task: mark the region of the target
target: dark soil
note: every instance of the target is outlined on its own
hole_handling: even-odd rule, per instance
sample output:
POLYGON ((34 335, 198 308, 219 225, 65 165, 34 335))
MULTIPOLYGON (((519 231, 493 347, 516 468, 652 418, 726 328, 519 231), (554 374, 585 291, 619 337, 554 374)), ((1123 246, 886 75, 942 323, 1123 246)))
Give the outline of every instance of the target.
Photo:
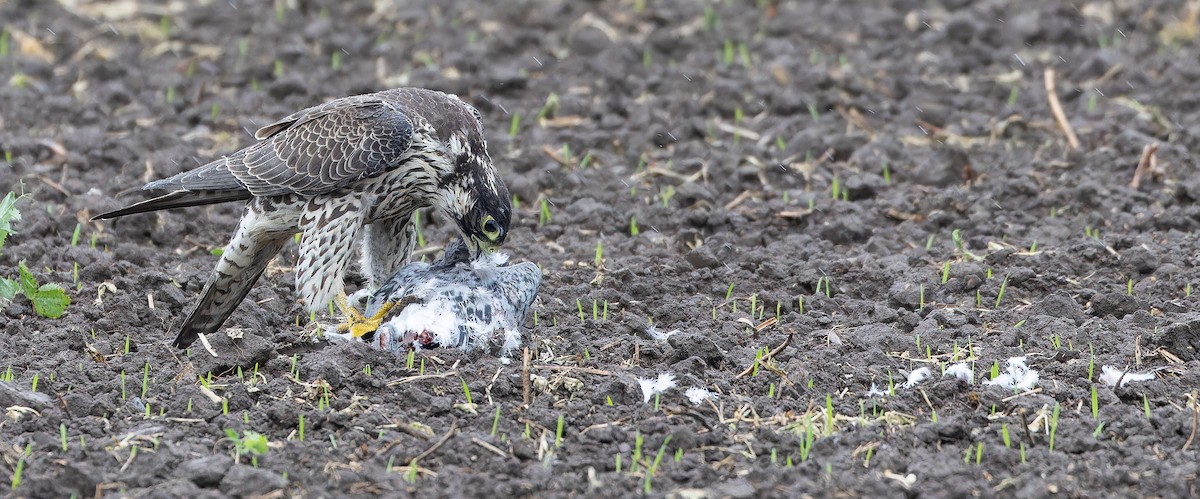
MULTIPOLYGON (((41 319, 21 297, 0 314, 1 493, 16 496, 520 496, 868 496, 1197 496, 1200 305, 1190 290, 1199 280, 1200 177, 1190 151, 1200 148, 1200 100, 1196 6, 1184 2, 896 1, 484 1, 336 2, 331 0, 178 2, 0 1, 5 52, 0 60, 0 185, 22 193, 24 218, 0 255, 0 276, 13 277, 23 259, 40 280, 70 287, 73 304, 59 320, 41 319), (220 205, 93 224, 88 217, 142 198, 136 187, 247 145, 261 124, 331 98, 409 84, 458 94, 484 112, 493 157, 520 205, 507 247, 514 261, 537 261, 546 273, 526 338, 531 360, 429 350, 409 360, 354 344, 313 343, 301 338, 309 322, 293 288, 294 246, 278 259, 226 326, 234 334, 211 337, 217 359, 198 346, 181 353, 168 346, 235 225, 241 206, 220 205), (1028 392, 981 385, 1007 358, 1024 355, 1041 380, 1028 392), (266 454, 238 457, 225 429, 266 435, 266 454), (1047 101, 1046 69, 1080 146, 1072 150, 1047 101), (1098 381, 1104 364, 1157 377, 1115 388, 1098 381), (680 385, 644 403, 638 380, 672 372, 680 385), (1156 143, 1155 165, 1130 186, 1144 146, 1156 143), (974 385, 939 373, 959 360, 973 369, 974 385), (930 366, 934 377, 914 388, 901 388, 909 372, 930 366), (703 386, 720 396, 694 406, 682 393, 703 386)), ((423 226, 431 258, 452 235, 446 222, 431 214, 423 226)))

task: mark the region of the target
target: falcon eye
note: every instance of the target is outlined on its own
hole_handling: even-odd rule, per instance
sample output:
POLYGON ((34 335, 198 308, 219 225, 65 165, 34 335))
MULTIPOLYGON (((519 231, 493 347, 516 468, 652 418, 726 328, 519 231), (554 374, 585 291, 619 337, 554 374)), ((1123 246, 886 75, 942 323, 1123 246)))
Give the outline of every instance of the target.
POLYGON ((484 219, 481 225, 481 231, 489 240, 494 241, 500 237, 501 233, 501 229, 499 225, 492 216, 488 215, 484 219))

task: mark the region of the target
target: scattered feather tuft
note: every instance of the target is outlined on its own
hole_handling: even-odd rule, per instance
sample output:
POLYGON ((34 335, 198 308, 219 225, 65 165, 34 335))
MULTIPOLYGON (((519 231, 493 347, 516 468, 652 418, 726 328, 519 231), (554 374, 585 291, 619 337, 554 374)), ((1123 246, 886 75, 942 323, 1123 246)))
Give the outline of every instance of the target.
POLYGON ((1119 383, 1121 387, 1125 386, 1128 382, 1136 382, 1147 381, 1155 379, 1155 375, 1153 372, 1139 373, 1124 371, 1112 366, 1104 365, 1102 368, 1102 373, 1099 379, 1103 383, 1109 386, 1115 386, 1119 383))
POLYGON ((702 387, 692 387, 685 390, 685 395, 692 404, 698 405, 709 399, 714 399, 718 398, 718 395, 702 387))
POLYGON ((1026 358, 1023 356, 1011 358, 1006 361, 1006 369, 995 378, 991 380, 984 381, 983 385, 996 385, 1007 389, 1028 390, 1037 385, 1039 378, 1038 372, 1028 367, 1025 362, 1026 358))
POLYGON ((909 373, 907 380, 902 386, 905 388, 911 388, 923 382, 932 377, 932 371, 927 367, 921 367, 909 373))
POLYGON ((669 372, 663 372, 655 379, 638 378, 637 380, 643 393, 644 403, 648 403, 656 395, 664 392, 676 386, 675 378, 673 374, 669 372))
POLYGON ((954 376, 964 381, 969 385, 973 384, 974 374, 966 362, 960 362, 947 367, 942 377, 949 376, 954 376))

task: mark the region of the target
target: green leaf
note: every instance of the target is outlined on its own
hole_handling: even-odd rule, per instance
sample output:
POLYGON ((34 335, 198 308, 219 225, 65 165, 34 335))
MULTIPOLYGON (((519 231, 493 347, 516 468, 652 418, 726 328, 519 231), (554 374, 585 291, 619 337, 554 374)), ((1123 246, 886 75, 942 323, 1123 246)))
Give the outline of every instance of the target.
POLYGON ((27 297, 31 299, 37 294, 37 284, 36 280, 27 267, 24 261, 19 262, 19 279, 20 291, 27 297))
POLYGON ((251 431, 246 431, 243 436, 242 441, 246 450, 255 455, 262 455, 268 453, 268 441, 266 437, 259 433, 251 431))
POLYGON ((70 297, 61 285, 53 284, 44 284, 39 287, 34 295, 30 297, 36 313, 43 317, 54 319, 61 317, 70 303, 70 297))
POLYGON ((17 281, 10 279, 0 277, 0 302, 9 301, 13 299, 19 290, 19 285, 17 281))
POLYGON ((21 220, 20 212, 16 208, 16 197, 14 193, 10 192, 2 199, 0 199, 0 249, 3 249, 7 236, 13 232, 11 226, 12 222, 21 220))

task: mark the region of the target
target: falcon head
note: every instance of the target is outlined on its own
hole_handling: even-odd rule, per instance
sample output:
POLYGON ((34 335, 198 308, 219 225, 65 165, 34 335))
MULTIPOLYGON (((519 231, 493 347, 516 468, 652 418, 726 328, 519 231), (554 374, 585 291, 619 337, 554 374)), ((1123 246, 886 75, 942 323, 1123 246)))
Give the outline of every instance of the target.
POLYGON ((509 229, 512 209, 511 196, 505 184, 497 177, 493 163, 487 153, 478 154, 466 152, 457 156, 455 172, 446 180, 448 199, 443 200, 447 213, 456 223, 473 256, 477 256, 481 251, 494 252, 504 243, 509 229))

